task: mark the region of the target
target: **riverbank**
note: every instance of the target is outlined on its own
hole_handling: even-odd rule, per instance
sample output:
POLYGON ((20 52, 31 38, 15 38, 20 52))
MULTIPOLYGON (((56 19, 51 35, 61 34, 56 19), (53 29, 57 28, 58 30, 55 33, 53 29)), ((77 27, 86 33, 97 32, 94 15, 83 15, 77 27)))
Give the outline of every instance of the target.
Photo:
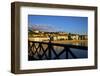
MULTIPOLYGON (((87 42, 89 40, 58 40, 54 41, 50 41, 53 43, 67 43, 65 42, 69 43, 73 43, 82 42, 87 42)), ((48 41, 42 41, 45 42, 50 42, 48 41)))
MULTIPOLYGON (((62 44, 66 44, 79 45, 84 46, 88 46, 88 40, 58 40, 54 41, 51 41, 51 43, 57 43, 62 44)), ((38 41, 41 42, 47 42, 48 43, 50 41, 38 41)), ((34 40, 29 40, 32 41, 34 40)))
MULTIPOLYGON (((58 40, 60 41, 56 40, 58 41, 51 41, 51 43, 57 43, 62 44, 66 44, 79 45, 84 46, 88 46, 88 40, 58 40)), ((49 41, 45 41, 43 42, 47 42, 49 41)))
POLYGON ((51 42, 56 43, 66 43, 64 42, 72 43, 83 42, 87 42, 89 40, 59 40, 55 41, 51 41, 51 42))

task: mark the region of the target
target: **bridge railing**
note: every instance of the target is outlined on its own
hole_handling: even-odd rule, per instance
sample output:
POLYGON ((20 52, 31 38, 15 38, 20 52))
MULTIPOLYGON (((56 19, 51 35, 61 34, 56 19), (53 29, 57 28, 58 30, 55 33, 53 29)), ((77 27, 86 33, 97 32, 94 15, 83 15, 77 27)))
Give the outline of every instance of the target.
POLYGON ((32 41, 28 41, 28 59, 31 60, 39 60, 46 59, 48 60, 53 59, 60 59, 60 57, 64 52, 65 56, 64 54, 65 58, 66 59, 70 58, 68 57, 69 53, 73 58, 77 58, 77 56, 72 52, 70 48, 78 49, 82 50, 86 50, 89 49, 85 46, 79 46, 66 44, 62 44, 47 42, 42 42, 32 41), (64 47, 63 48, 62 50, 59 51, 61 52, 57 53, 57 50, 55 50, 54 46, 60 47, 64 47), (53 54, 53 58, 52 56, 53 54))

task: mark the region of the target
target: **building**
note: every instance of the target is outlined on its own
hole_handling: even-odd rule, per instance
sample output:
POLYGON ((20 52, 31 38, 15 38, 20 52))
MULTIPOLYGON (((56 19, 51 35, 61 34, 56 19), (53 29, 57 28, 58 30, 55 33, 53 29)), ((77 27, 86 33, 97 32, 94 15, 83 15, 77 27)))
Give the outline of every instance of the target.
POLYGON ((71 40, 79 40, 79 35, 77 34, 71 34, 70 36, 71 40))
POLYGON ((80 35, 80 40, 87 40, 88 39, 88 35, 80 35))
POLYGON ((41 31, 35 30, 32 32, 39 33, 41 31))
POLYGON ((86 35, 73 34, 69 33, 69 34, 65 32, 44 32, 36 30, 32 31, 34 32, 29 32, 28 36, 29 38, 29 40, 36 41, 47 41, 52 40, 50 41, 64 40, 87 40, 88 38, 88 36, 86 35))
POLYGON ((68 35, 66 34, 62 35, 64 34, 60 35, 58 35, 57 38, 57 40, 68 40, 68 35))
POLYGON ((50 38, 45 36, 39 36, 35 37, 30 37, 29 40, 32 41, 46 41, 50 40, 50 38))

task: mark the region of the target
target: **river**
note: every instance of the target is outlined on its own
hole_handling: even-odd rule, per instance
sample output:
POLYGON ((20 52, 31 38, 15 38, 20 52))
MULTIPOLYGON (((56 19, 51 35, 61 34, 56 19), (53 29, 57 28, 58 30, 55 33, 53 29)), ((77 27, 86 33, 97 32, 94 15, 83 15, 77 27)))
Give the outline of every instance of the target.
MULTIPOLYGON (((71 52, 78 58, 76 59, 88 58, 88 50, 83 50, 70 48, 71 52)), ((84 46, 88 47, 88 42, 86 41, 57 41, 58 42, 56 42, 56 41, 51 43, 55 43, 64 44, 68 44, 75 45, 84 46)), ((53 46, 54 49, 57 54, 58 54, 65 48, 58 46, 53 46)), ((60 59, 66 59, 66 52, 65 52, 61 54, 59 58, 60 59)), ((71 54, 69 52, 68 54, 68 59, 74 59, 76 58, 73 58, 71 54)), ((55 57, 55 54, 52 52, 51 51, 52 61, 55 57)), ((47 45, 43 45, 44 49, 48 48, 47 47, 47 45)), ((47 58, 43 57, 43 61, 44 60, 47 58)), ((44 52, 39 52, 42 54, 44 52)), ((45 53, 48 54, 48 51, 45 53)), ((35 57, 37 58, 37 54, 35 57)))

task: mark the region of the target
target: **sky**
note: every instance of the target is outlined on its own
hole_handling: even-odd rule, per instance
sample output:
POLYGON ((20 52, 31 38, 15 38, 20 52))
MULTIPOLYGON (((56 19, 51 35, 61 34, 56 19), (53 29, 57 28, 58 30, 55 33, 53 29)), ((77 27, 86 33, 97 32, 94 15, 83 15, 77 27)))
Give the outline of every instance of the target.
POLYGON ((53 16, 47 15, 49 16, 43 15, 28 15, 28 26, 40 25, 38 26, 43 27, 41 26, 45 27, 43 26, 47 27, 46 26, 48 27, 47 32, 50 28, 53 32, 54 28, 56 31, 60 31, 70 33, 82 34, 86 34, 88 30, 88 17, 82 17, 68 16, 53 16))

